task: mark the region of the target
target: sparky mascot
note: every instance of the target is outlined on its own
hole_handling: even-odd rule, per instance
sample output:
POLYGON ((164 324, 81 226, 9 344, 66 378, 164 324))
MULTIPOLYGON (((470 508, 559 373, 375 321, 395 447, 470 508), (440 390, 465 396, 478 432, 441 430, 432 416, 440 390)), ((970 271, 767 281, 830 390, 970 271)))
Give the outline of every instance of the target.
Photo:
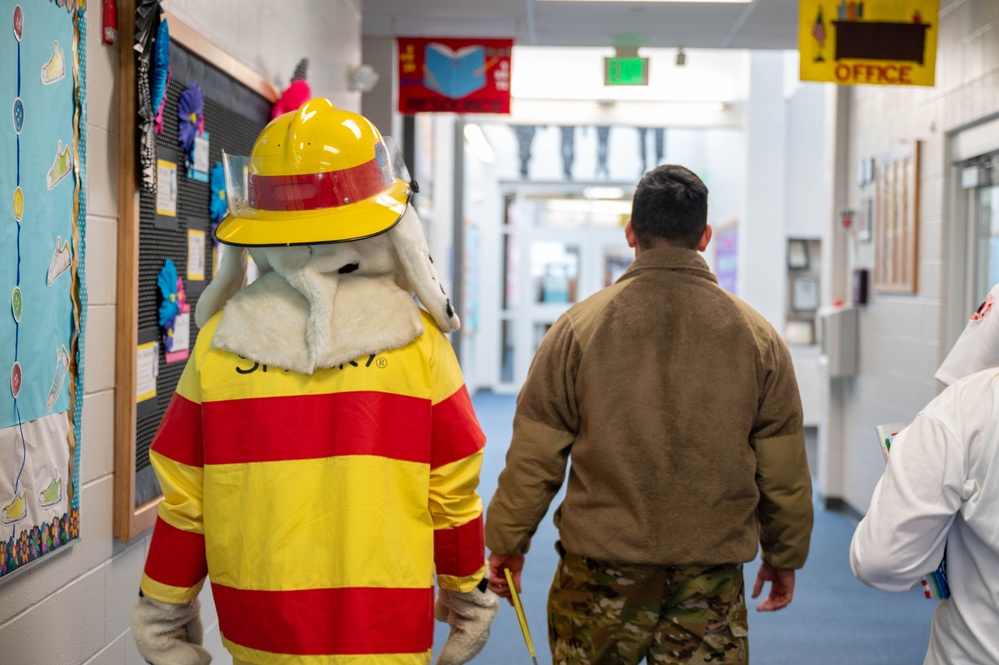
POLYGON ((217 227, 217 238, 227 246, 218 275, 202 296, 195 312, 201 332, 150 451, 163 494, 132 621, 139 652, 153 665, 203 665, 212 659, 203 647, 198 594, 209 576, 222 639, 236 663, 324 665, 374 663, 401 665, 430 663, 434 616, 452 627, 438 664, 464 664, 483 648, 499 599, 486 588, 481 500, 476 491, 485 440, 446 334, 460 324, 436 276, 412 198, 417 189, 401 161, 368 119, 314 98, 297 110, 274 119, 260 134, 249 158, 225 157, 229 216, 217 227), (247 252, 260 270, 260 277, 243 289, 247 252))

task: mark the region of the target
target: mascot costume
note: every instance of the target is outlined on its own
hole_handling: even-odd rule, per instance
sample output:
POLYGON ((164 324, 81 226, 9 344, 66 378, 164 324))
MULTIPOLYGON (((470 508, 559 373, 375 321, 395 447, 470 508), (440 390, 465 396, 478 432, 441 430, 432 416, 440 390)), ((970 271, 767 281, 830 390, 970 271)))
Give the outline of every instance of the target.
POLYGON ((203 647, 198 594, 209 576, 223 642, 236 663, 295 665, 429 664, 435 616, 452 627, 437 663, 464 664, 483 648, 499 599, 487 589, 481 502, 476 491, 485 437, 477 421, 456 359, 445 334, 460 324, 437 276, 411 199, 417 190, 402 162, 368 119, 314 98, 297 110, 274 119, 261 133, 249 157, 224 157, 230 214, 215 232, 227 247, 218 273, 195 310, 200 334, 150 451, 163 494, 131 624, 140 653, 153 665, 203 665, 212 659, 203 647), (247 253, 259 267, 261 277, 243 288, 247 253))

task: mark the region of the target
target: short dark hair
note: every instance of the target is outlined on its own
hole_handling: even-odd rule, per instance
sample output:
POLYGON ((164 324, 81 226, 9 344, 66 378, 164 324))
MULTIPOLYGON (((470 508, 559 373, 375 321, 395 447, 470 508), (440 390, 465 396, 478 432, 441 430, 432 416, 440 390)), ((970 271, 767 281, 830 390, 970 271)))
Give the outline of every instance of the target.
POLYGON ((661 165, 647 172, 637 185, 633 200, 631 222, 638 243, 643 249, 658 244, 657 240, 664 241, 667 245, 696 249, 707 223, 707 188, 701 179, 687 168, 677 165, 661 165))

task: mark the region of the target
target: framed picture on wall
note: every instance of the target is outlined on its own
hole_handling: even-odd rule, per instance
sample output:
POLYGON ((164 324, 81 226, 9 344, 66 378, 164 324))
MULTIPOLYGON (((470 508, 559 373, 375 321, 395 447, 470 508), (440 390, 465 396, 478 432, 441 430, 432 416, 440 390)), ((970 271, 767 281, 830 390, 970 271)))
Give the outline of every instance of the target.
POLYGON ((874 225, 875 261, 873 273, 875 291, 883 293, 916 294, 918 285, 918 231, 919 207, 920 142, 915 140, 898 143, 887 158, 880 161, 876 169, 875 184, 874 225))
POLYGON ((789 269, 807 270, 809 267, 809 260, 808 245, 806 239, 789 239, 788 243, 787 264, 789 269))
POLYGON ((819 302, 818 278, 811 276, 800 276, 793 279, 792 287, 792 309, 797 310, 812 311, 817 309, 819 302))

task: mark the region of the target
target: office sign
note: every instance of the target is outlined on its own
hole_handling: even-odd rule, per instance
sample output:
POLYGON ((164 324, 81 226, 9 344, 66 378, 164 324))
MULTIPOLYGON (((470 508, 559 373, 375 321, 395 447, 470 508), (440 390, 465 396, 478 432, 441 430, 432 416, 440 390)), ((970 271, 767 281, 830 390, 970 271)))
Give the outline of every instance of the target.
POLYGON ((484 113, 510 114, 510 92, 512 39, 488 39, 422 38, 398 37, 397 41, 399 78, 398 111, 406 115, 424 112, 484 113))
POLYGON ((844 85, 862 84, 934 86, 939 15, 939 0, 800 0, 799 25, 800 79, 804 80, 833 82, 844 85))

